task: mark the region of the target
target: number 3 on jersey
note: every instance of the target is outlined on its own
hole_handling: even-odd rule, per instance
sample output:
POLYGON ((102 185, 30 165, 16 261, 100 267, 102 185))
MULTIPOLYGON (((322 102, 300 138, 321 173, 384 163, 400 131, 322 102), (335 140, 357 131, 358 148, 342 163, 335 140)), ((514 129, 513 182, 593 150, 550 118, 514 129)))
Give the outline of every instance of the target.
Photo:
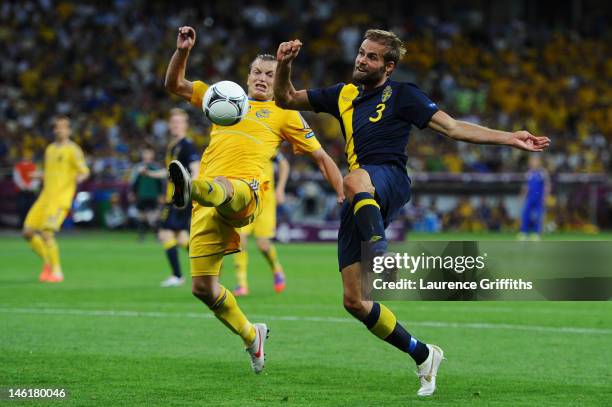
POLYGON ((372 122, 374 123, 379 121, 382 117, 383 111, 385 110, 386 106, 384 103, 381 103, 376 106, 376 116, 374 117, 369 117, 370 122, 372 122))

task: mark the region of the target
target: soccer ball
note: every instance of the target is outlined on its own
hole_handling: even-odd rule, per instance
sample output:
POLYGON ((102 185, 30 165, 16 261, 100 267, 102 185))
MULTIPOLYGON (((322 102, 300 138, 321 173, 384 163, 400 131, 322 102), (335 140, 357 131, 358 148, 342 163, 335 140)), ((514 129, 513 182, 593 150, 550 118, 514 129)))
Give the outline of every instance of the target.
POLYGON ((249 109, 249 105, 248 98, 242 87, 235 83, 230 81, 220 81, 209 87, 204 95, 202 108, 207 118, 214 123, 221 126, 230 126, 238 123, 245 117, 249 109))

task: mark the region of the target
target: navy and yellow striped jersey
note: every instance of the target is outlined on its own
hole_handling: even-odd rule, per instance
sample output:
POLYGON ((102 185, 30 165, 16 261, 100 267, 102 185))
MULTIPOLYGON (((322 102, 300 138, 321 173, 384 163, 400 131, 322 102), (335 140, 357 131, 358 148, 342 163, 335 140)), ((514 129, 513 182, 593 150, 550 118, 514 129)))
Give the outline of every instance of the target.
POLYGON ((346 142, 345 151, 350 171, 365 165, 379 165, 383 164, 396 165, 405 169, 407 160, 406 147, 411 126, 414 125, 421 129, 427 126, 431 118, 439 109, 418 87, 412 84, 387 80, 382 86, 367 92, 353 84, 340 83, 327 88, 313 89, 308 90, 309 102, 316 112, 330 113, 338 119, 346 142))
POLYGON ((177 160, 190 172, 190 164, 193 162, 198 162, 200 158, 195 145, 192 140, 191 140, 186 137, 180 140, 174 144, 169 144, 166 153, 165 161, 167 166, 173 160, 177 160))

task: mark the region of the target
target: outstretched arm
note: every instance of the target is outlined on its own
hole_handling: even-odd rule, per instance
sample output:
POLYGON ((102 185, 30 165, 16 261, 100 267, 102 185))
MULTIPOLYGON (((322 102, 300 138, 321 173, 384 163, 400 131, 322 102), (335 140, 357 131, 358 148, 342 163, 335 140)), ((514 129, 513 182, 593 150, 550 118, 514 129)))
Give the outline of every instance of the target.
POLYGON ((193 83, 185 79, 186 66, 188 57, 191 49, 195 43, 196 37, 195 31, 192 27, 184 26, 179 28, 179 32, 177 38, 177 47, 171 59, 166 72, 165 81, 165 87, 168 91, 189 101, 193 92, 193 83))
POLYGON ((333 188, 335 190, 337 197, 337 202, 342 203, 345 198, 343 187, 343 179, 339 169, 335 163, 322 147, 308 154, 311 158, 318 166, 320 171, 324 177, 333 188))
POLYGON ((297 56, 302 45, 301 41, 297 40, 281 43, 277 52, 277 59, 278 63, 273 86, 274 94, 274 98, 276 105, 284 109, 299 110, 303 111, 307 110, 310 111, 314 109, 310 104, 306 90, 296 90, 293 85, 290 78, 291 74, 291 67, 293 59, 297 56))
POLYGON ((533 135, 526 131, 509 132, 496 130, 470 123, 454 119, 443 111, 437 111, 432 117, 428 125, 433 130, 456 140, 479 144, 491 144, 508 145, 523 150, 533 152, 540 152, 546 149, 550 144, 550 139, 547 137, 538 137, 533 135))

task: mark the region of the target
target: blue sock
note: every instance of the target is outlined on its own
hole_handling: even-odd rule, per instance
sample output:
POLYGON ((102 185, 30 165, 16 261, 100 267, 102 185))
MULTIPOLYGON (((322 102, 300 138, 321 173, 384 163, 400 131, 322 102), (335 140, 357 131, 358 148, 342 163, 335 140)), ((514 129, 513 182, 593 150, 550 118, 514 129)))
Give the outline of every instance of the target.
POLYGON ((166 249, 166 255, 171 266, 173 275, 179 278, 182 276, 180 265, 178 257, 178 252, 176 244, 171 247, 167 248, 166 249))
POLYGON ((387 251, 388 243, 385 236, 385 229, 382 215, 378 204, 372 195, 366 192, 360 192, 355 195, 353 199, 353 211, 357 227, 362 241, 371 243, 370 249, 375 256, 382 255, 387 251))
POLYGON ((429 355, 429 350, 426 345, 418 340, 405 330, 401 324, 397 321, 395 316, 388 308, 381 304, 374 302, 370 312, 362 321, 372 333, 399 349, 409 354, 418 365, 422 364, 429 355))

